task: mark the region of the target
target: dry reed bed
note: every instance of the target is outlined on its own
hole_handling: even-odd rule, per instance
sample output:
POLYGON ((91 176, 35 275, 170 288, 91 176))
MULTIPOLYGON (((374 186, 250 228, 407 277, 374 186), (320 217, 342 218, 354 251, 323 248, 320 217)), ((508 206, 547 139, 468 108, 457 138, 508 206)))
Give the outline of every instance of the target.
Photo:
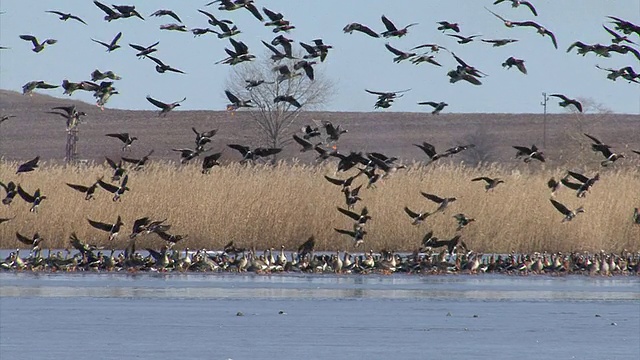
MULTIPOLYGON (((311 235, 316 236, 316 250, 355 250, 351 239, 334 231, 333 227, 351 229, 352 221, 337 211, 336 206, 344 207, 344 197, 339 187, 326 181, 322 175, 333 176, 335 164, 313 167, 295 164, 281 164, 274 166, 247 166, 235 164, 215 168, 209 176, 201 174, 197 165, 178 166, 167 163, 155 163, 142 171, 130 173, 129 186, 132 190, 124 195, 121 202, 111 202, 111 194, 99 188, 94 201, 83 201, 83 195, 67 187, 65 183, 90 184, 101 175, 110 180, 111 170, 103 165, 68 167, 44 164, 32 173, 13 175, 17 164, 0 162, 0 181, 20 183, 29 193, 39 187, 47 197, 37 214, 28 212, 29 205, 17 197, 12 205, 0 207, 0 217, 16 217, 11 221, 0 225, 0 248, 15 248, 21 246, 15 238, 16 230, 30 237, 37 230, 46 240, 46 248, 68 248, 68 237, 73 231, 83 240, 112 248, 124 248, 133 220, 145 216, 166 220, 172 227, 170 232, 190 235, 179 247, 221 249, 228 241, 234 240, 237 246, 263 248, 269 247, 294 249, 311 235), (119 214, 126 226, 114 244, 107 244, 107 235, 89 226, 87 218, 112 223, 119 214)), ((546 183, 550 176, 562 175, 562 170, 550 171, 540 169, 541 163, 511 167, 487 166, 477 169, 448 165, 411 166, 387 178, 375 188, 361 190, 362 202, 357 204, 356 211, 367 205, 373 218, 368 224, 364 247, 359 249, 411 251, 418 247, 424 234, 431 229, 438 238, 450 238, 456 234, 456 223, 452 215, 461 212, 478 220, 462 230, 464 241, 474 250, 483 252, 584 251, 640 251, 640 226, 633 225, 631 219, 633 208, 640 206, 640 171, 636 169, 600 169, 601 179, 584 199, 578 199, 570 189, 561 189, 556 198, 571 208, 584 205, 586 212, 570 222, 560 223, 563 216, 552 207, 546 183), (420 195, 420 191, 458 198, 445 213, 435 214, 421 225, 413 226, 403 210, 404 205, 419 211, 433 211, 437 206, 420 195), (469 181, 475 176, 499 176, 507 182, 486 193, 482 183, 469 181)), ((154 235, 147 235, 139 240, 138 247, 158 247, 164 242, 154 235)), ((365 182, 363 176, 355 182, 365 182)), ((335 177, 346 178, 345 173, 335 177)))

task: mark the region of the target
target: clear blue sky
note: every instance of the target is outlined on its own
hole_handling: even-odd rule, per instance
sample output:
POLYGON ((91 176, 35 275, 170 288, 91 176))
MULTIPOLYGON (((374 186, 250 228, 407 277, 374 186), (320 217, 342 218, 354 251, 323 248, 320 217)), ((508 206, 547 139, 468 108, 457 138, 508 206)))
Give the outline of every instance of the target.
MULTIPOLYGON (((534 17, 526 7, 512 8, 508 2, 493 6, 491 0, 402 1, 356 0, 289 1, 279 0, 255 0, 256 7, 282 12, 296 27, 287 37, 306 42, 319 37, 334 47, 321 67, 324 73, 336 81, 336 94, 323 110, 344 111, 373 111, 375 97, 364 92, 365 88, 376 90, 413 89, 386 111, 426 112, 431 110, 417 105, 417 101, 444 101, 450 104, 445 112, 539 113, 542 91, 563 93, 571 97, 590 98, 617 113, 640 114, 640 86, 620 79, 614 83, 606 78, 606 72, 596 69, 594 65, 615 68, 631 65, 640 72, 639 61, 632 55, 613 54, 611 58, 602 58, 592 54, 582 56, 564 51, 575 41, 610 44, 610 37, 601 26, 608 23, 607 14, 640 24, 640 0, 601 1, 595 0, 532 1, 540 16, 534 17), (466 61, 489 75, 480 87, 463 82, 450 84, 446 73, 457 65, 451 55, 442 50, 436 57, 443 67, 424 64, 416 66, 406 61, 395 65, 393 55, 384 48, 386 38, 375 39, 360 33, 344 34, 341 29, 349 22, 360 22, 379 32, 384 29, 380 17, 383 13, 400 27, 416 21, 419 25, 409 28, 408 36, 388 40, 392 46, 405 50, 422 43, 437 43, 450 49, 466 61), (436 22, 442 20, 460 23, 463 35, 482 34, 482 38, 516 38, 519 42, 499 48, 477 41, 462 46, 438 31, 436 22), (499 20, 485 10, 485 6, 511 20, 533 20, 553 31, 558 39, 559 49, 554 49, 549 38, 540 36, 533 28, 506 28, 499 20), (507 70, 500 65, 509 56, 524 59, 529 75, 523 75, 515 69, 507 70)), ((234 21, 243 33, 236 38, 246 42, 253 54, 267 54, 260 40, 270 41, 275 35, 243 8, 232 12, 217 10, 217 6, 204 7, 205 1, 131 1, 146 19, 129 18, 108 22, 103 20, 104 13, 90 1, 60 1, 6 0, 0 2, 0 45, 11 49, 0 51, 0 88, 20 91, 23 84, 34 79, 60 84, 65 78, 75 82, 88 80, 93 69, 112 70, 124 78, 115 84, 121 94, 110 98, 107 108, 154 110, 145 99, 146 94, 167 102, 186 98, 181 110, 223 110, 227 101, 223 91, 231 66, 213 64, 226 56, 223 48, 230 46, 228 40, 220 40, 211 33, 195 39, 191 34, 158 30, 160 25, 176 21, 168 17, 157 18, 147 16, 161 8, 174 10, 188 27, 208 27, 207 18, 196 11, 203 9, 234 21), (168 64, 186 71, 187 75, 155 73, 153 61, 137 59, 128 43, 147 45, 160 40, 158 57, 168 64), (38 54, 31 52, 31 44, 18 38, 19 34, 32 34, 41 39, 54 38, 59 41, 38 54), (123 34, 120 43, 123 47, 109 54, 90 38, 109 42, 121 30, 123 34), (44 10, 70 12, 84 19, 89 26, 70 20, 64 23, 44 10)), ((87 93, 76 92, 71 97, 93 103, 93 98, 87 93)), ((53 96, 64 97, 62 88, 44 92, 53 96)), ((551 99, 550 113, 564 112, 551 99)), ((640 43, 640 37, 632 35, 633 40, 640 43)))

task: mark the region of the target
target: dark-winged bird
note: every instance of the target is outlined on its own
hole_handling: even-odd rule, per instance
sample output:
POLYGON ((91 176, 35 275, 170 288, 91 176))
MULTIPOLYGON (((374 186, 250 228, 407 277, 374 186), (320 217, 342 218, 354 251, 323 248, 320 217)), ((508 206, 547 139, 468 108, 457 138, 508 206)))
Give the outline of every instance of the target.
POLYGON ((282 102, 286 102, 293 106, 296 106, 294 107, 299 108, 303 105, 296 100, 294 96, 290 95, 279 95, 274 98, 274 103, 282 102))
POLYGON ((515 65, 517 69, 521 72, 526 75, 527 74, 527 70, 524 64, 524 60, 515 58, 513 57, 509 57, 506 61, 501 64, 503 65, 501 66, 510 68, 515 65))
POLYGON ((128 133, 109 133, 104 136, 116 138, 123 142, 123 143, 122 151, 129 150, 130 152, 133 141, 137 140, 138 138, 134 136, 132 136, 128 133))
POLYGON ((145 56, 150 59, 156 63, 156 67, 155 68, 158 73, 164 73, 167 71, 174 72, 182 74, 186 74, 183 71, 172 67, 171 66, 164 63, 159 59, 155 57, 148 55, 145 56))
POLYGON ((37 167, 38 169, 39 156, 36 156, 35 158, 28 161, 19 165, 17 169, 16 174, 21 173, 34 171, 37 167))
MULTIPOLYGON (((144 46, 130 43, 129 46, 138 51, 139 52, 135 55, 138 57, 144 57, 152 53, 157 51, 158 49, 154 48, 159 44, 159 41, 148 46, 144 46)), ((96 80, 91 80, 94 81, 96 80)))
POLYGON ((150 156, 153 154, 154 150, 150 150, 146 155, 139 159, 123 157, 121 159, 126 162, 133 164, 133 170, 137 171, 141 170, 145 166, 148 161, 150 156))
POLYGON ((397 27, 384 15, 382 15, 381 19, 387 30, 381 33, 382 36, 387 37, 394 37, 394 36, 399 38, 407 34, 408 30, 408 28, 412 26, 417 25, 417 23, 412 23, 408 25, 401 29, 397 29, 397 27))
POLYGON ((418 105, 428 105, 434 108, 434 110, 430 113, 435 115, 440 113, 448 104, 444 102, 440 102, 436 103, 436 102, 427 101, 425 102, 419 102, 418 105))
POLYGON ((112 241, 116 239, 120 230, 121 226, 124 225, 120 216, 118 216, 116 222, 111 224, 92 220, 91 219, 87 219, 90 225, 95 228, 109 233, 109 241, 112 241))
POLYGON ((574 210, 572 210, 567 207, 561 203, 553 199, 550 199, 550 201, 555 208, 561 213, 564 215, 562 222, 570 221, 577 216, 578 213, 584 212, 584 208, 581 206, 574 210))
MULTIPOLYGON (((94 199, 94 194, 96 190, 99 183, 97 181, 90 186, 86 186, 77 184, 66 183, 66 185, 75 190, 85 194, 85 200, 89 200, 94 199)), ((101 177, 99 180, 103 179, 101 177)))
POLYGON ((26 202, 31 204, 30 212, 37 212, 38 207, 42 201, 48 197, 42 194, 39 188, 35 191, 36 192, 32 195, 28 193, 19 185, 17 187, 17 191, 21 198, 26 202))
POLYGON ((58 41, 54 39, 47 39, 40 43, 35 36, 31 35, 20 35, 19 37, 24 40, 27 41, 31 41, 33 45, 33 47, 32 51, 38 53, 45 49, 45 45, 50 45, 54 44, 58 41))
POLYGON ((351 34, 354 31, 358 31, 368 35, 372 37, 377 38, 379 37, 379 35, 368 27, 359 23, 351 23, 347 25, 343 28, 343 32, 351 34))
POLYGON ((104 46, 107 48, 106 52, 110 52, 121 47, 117 43, 121 37, 123 32, 119 32, 112 40, 110 43, 106 43, 92 38, 91 40, 104 46))
POLYGON ((562 107, 566 107, 570 105, 574 105, 579 112, 583 112, 583 108, 581 103, 575 99, 571 99, 564 95, 560 94, 552 94, 548 96, 560 98, 562 101, 558 104, 562 107))
POLYGON ((167 116, 165 115, 176 107, 180 106, 180 103, 186 100, 186 97, 179 101, 178 101, 171 103, 165 103, 152 98, 153 97, 147 96, 146 99, 152 104, 162 110, 159 112, 159 116, 167 116))
POLYGON ((105 182, 101 180, 98 181, 99 185, 104 189, 114 194, 112 201, 121 201, 121 197, 126 191, 131 190, 127 186, 128 179, 128 175, 125 175, 120 185, 115 185, 105 182))
POLYGON ((87 23, 79 17, 71 14, 72 13, 65 13, 58 11, 57 11, 50 10, 45 12, 50 13, 52 13, 60 16, 59 19, 65 21, 71 19, 75 20, 84 24, 87 25, 87 23))
POLYGON ((182 23, 181 19, 180 19, 176 13, 171 10, 161 9, 160 9, 151 14, 150 16, 154 16, 158 17, 163 16, 169 16, 173 18, 179 22, 182 23))
POLYGON ((246 100, 242 100, 228 90, 224 90, 227 97, 231 103, 226 106, 228 107, 226 107, 228 111, 233 111, 243 107, 249 108, 254 106, 250 104, 252 100, 250 99, 246 100))
POLYGON ((14 197, 18 194, 17 190, 17 186, 13 181, 10 181, 6 184, 0 182, 0 187, 2 187, 5 191, 6 195, 2 200, 2 204, 5 205, 10 205, 13 200, 14 197))
POLYGON ((527 163, 531 162, 531 160, 535 159, 545 163, 544 153, 538 149, 535 144, 531 146, 533 147, 529 148, 524 146, 514 146, 512 147, 519 151, 516 154, 516 158, 524 157, 524 162, 527 163))
POLYGON ((532 4, 528 1, 522 0, 496 0, 493 4, 495 5, 501 3, 505 1, 510 1, 513 8, 517 8, 521 5, 528 7, 531 12, 532 12, 534 16, 538 15, 536 10, 532 4))

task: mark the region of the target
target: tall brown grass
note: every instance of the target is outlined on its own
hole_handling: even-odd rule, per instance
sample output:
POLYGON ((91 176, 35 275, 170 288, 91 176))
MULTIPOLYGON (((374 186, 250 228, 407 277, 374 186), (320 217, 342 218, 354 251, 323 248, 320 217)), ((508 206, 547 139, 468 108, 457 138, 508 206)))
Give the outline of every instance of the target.
MULTIPOLYGON (((0 217, 16 217, 0 226, 0 248, 24 247, 15 238, 16 231, 28 236, 38 231, 46 240, 45 247, 67 249, 69 236, 73 231, 83 240, 110 248, 124 248, 133 220, 145 216, 168 220, 172 233, 189 235, 181 245, 192 248, 220 249, 230 240, 243 247, 294 249, 311 235, 316 237, 316 250, 355 250, 352 240, 332 228, 350 229, 353 222, 335 209, 344 206, 344 197, 339 187, 326 181, 322 175, 334 176, 335 163, 316 167, 284 163, 273 166, 249 166, 234 164, 217 167, 208 175, 201 174, 198 165, 177 166, 169 163, 154 163, 143 171, 130 171, 129 188, 120 202, 113 202, 110 194, 99 188, 95 200, 86 202, 83 195, 67 187, 65 183, 90 184, 103 175, 109 180, 112 171, 101 164, 73 167, 43 164, 33 173, 14 175, 16 163, 0 162, 0 182, 14 181, 31 193, 38 187, 47 195, 37 214, 29 212, 29 205, 17 196, 12 205, 0 207, 0 217), (86 219, 112 223, 120 214, 126 226, 116 243, 108 243, 107 234, 89 226, 86 219)), ((373 219, 368 223, 364 246, 359 249, 411 251, 417 248, 426 232, 432 229, 436 237, 446 239, 456 235, 456 223, 452 216, 461 212, 478 220, 462 230, 463 240, 474 250, 484 252, 583 251, 604 251, 640 250, 640 227, 631 223, 633 208, 640 206, 640 171, 636 169, 600 169, 601 179, 584 199, 577 199, 574 191, 564 188, 557 195, 557 200, 572 208, 584 205, 586 212, 569 222, 561 223, 563 216, 552 207, 546 182, 552 176, 564 176, 564 170, 544 170, 539 162, 510 168, 494 165, 472 168, 456 165, 412 165, 381 181, 374 189, 362 189, 356 211, 367 205, 373 219), (421 225, 413 226, 403 210, 404 206, 420 211, 433 211, 437 206, 420 195, 420 191, 458 198, 445 213, 434 214, 421 225), (470 182, 476 176, 500 177, 506 181, 493 191, 485 192, 482 182, 470 182)), ((154 234, 141 237, 137 247, 158 247, 164 242, 154 234)), ((362 176, 356 180, 356 185, 367 180, 362 176)))

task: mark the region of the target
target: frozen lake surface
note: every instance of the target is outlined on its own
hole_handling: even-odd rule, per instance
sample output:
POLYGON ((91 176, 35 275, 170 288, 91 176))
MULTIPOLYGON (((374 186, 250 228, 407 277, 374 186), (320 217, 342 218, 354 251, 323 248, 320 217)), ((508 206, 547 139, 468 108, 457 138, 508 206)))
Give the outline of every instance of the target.
POLYGON ((436 276, 392 275, 345 276, 284 274, 271 275, 203 274, 102 274, 0 273, 0 359, 51 359, 74 358, 110 359, 165 359, 174 358, 203 359, 362 359, 450 359, 454 358, 583 359, 640 359, 640 277, 537 276, 465 275, 436 276))

